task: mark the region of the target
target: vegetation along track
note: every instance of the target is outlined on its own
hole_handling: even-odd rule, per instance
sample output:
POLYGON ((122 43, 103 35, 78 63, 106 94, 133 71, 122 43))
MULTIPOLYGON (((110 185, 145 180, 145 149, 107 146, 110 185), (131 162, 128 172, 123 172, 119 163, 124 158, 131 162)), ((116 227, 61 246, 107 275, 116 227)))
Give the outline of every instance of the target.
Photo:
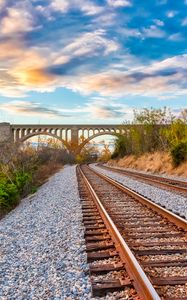
MULTIPOLYGON (((132 299, 139 299, 135 292, 137 292, 141 299, 153 299, 182 300, 187 300, 187 222, 181 218, 134 192, 104 175, 99 173, 85 165, 78 169, 78 174, 80 194, 82 201, 84 223, 86 227, 85 235, 87 243, 88 260, 99 259, 99 263, 92 263, 90 267, 91 273, 94 273, 94 268, 104 272, 112 267, 113 281, 117 286, 117 280, 121 276, 126 281, 129 276, 133 288, 137 291, 132 292, 132 299), (110 223, 102 218, 104 214, 97 211, 96 207, 103 207, 107 212, 108 218, 114 226, 119 234, 114 233, 110 223), (124 273, 116 270, 115 267, 118 261, 121 266, 125 267, 124 273), (120 241, 115 239, 118 234, 121 239, 120 241), (96 205, 95 199, 101 203, 96 205), (102 263, 103 258, 109 259, 102 263), (132 258, 133 263, 129 262, 129 258, 132 258), (124 245, 126 245, 126 250, 123 249, 124 245), (94 199, 94 204, 90 201, 94 199)), ((93 275, 92 281, 93 283, 93 292, 98 293, 99 287, 93 275)), ((101 284, 101 290, 104 289, 104 280, 102 284, 102 276, 98 278, 101 284)), ((104 279, 111 279, 109 273, 104 279)), ((121 288, 125 288, 126 284, 121 288)))
POLYGON ((183 195, 183 196, 187 196, 187 182, 185 181, 173 179, 168 178, 159 176, 158 175, 146 174, 134 171, 124 170, 113 167, 105 166, 101 164, 99 164, 99 167, 104 168, 102 169, 113 171, 120 174, 125 175, 132 178, 137 179, 152 185, 162 187, 167 190, 176 192, 183 195))

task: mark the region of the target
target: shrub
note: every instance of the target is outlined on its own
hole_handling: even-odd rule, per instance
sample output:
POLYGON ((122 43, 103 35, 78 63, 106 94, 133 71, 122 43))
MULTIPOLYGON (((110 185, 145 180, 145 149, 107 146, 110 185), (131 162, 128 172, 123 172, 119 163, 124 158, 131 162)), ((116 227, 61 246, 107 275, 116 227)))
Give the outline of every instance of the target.
POLYGON ((1 183, 0 184, 0 206, 1 206, 5 208, 9 208, 15 205, 16 204, 19 197, 19 192, 15 184, 11 183, 5 183, 7 184, 1 183))
POLYGON ((32 181, 32 175, 30 173, 21 171, 19 171, 14 174, 14 182, 16 185, 20 193, 22 194, 28 186, 32 181))
POLYGON ((9 196, 2 187, 0 184, 0 207, 4 207, 8 208, 9 207, 9 203, 8 202, 9 196))
POLYGON ((181 163, 187 159, 187 140, 185 141, 181 141, 179 142, 171 148, 170 152, 171 152, 172 159, 174 164, 174 166, 178 166, 181 163))
POLYGON ((115 148, 113 154, 112 153, 111 158, 115 158, 119 157, 120 158, 127 154, 127 147, 128 141, 126 137, 127 136, 119 135, 118 135, 116 140, 115 141, 115 148))

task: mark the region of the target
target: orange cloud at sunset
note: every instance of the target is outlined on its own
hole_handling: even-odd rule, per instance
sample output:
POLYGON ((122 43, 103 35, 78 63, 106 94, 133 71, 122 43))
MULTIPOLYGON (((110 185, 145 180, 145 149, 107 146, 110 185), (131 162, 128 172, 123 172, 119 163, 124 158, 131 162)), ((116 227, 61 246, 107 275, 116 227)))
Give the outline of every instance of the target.
POLYGON ((49 85, 53 82, 55 78, 53 75, 45 73, 45 72, 40 69, 22 69, 24 70, 20 70, 14 73, 16 78, 19 80, 20 84, 22 84, 26 86, 35 87, 42 86, 46 84, 50 84, 49 85))

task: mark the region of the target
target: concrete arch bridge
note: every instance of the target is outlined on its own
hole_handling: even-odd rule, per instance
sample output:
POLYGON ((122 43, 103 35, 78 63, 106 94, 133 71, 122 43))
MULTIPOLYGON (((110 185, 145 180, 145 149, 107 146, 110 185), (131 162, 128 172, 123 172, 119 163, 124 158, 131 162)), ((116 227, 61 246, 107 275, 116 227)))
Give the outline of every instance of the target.
POLYGON ((40 135, 47 135, 56 138, 61 141, 66 148, 71 152, 76 154, 80 153, 81 149, 90 141, 96 137, 104 135, 113 135, 115 136, 121 134, 121 135, 128 134, 128 125, 119 125, 115 124, 105 125, 52 125, 48 124, 44 125, 38 124, 20 124, 0 123, 0 143, 11 141, 17 143, 21 143, 32 137, 40 135))

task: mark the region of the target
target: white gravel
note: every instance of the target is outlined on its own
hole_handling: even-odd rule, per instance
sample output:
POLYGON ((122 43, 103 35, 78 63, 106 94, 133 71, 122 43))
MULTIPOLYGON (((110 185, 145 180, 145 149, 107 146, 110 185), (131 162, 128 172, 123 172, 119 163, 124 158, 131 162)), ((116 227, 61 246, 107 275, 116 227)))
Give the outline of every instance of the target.
POLYGON ((58 300, 62 299, 66 300, 77 299, 91 299, 91 287, 87 273, 88 267, 86 260, 85 246, 83 236, 84 232, 82 222, 81 206, 78 194, 75 166, 68 166, 54 176, 45 184, 40 189, 33 197, 24 199, 18 207, 3 219, 0 222, 0 299, 3 300, 43 300, 48 299, 58 300))
POLYGON ((157 187, 151 186, 147 184, 120 174, 113 171, 107 170, 105 170, 99 167, 94 164, 93 163, 91 167, 108 176, 124 185, 133 190, 146 197, 156 203, 177 214, 186 219, 187 219, 187 199, 184 197, 168 191, 161 189, 157 187))

